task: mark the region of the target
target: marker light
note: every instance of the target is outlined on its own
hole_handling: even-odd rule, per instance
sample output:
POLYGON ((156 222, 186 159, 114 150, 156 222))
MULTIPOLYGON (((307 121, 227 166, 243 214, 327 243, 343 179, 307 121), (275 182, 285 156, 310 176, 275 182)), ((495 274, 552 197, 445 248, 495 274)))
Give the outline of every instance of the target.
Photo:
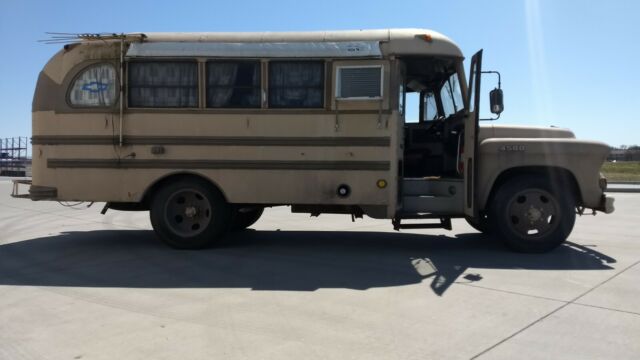
POLYGON ((428 42, 432 42, 433 40, 432 36, 429 34, 424 34, 421 36, 424 41, 428 42))
POLYGON ((377 187, 381 189, 386 188, 387 184, 386 180, 382 179, 381 179, 376 182, 377 187))
POLYGON ((337 189, 337 195, 342 198, 345 198, 349 196, 351 191, 350 187, 349 186, 345 184, 341 184, 337 189))

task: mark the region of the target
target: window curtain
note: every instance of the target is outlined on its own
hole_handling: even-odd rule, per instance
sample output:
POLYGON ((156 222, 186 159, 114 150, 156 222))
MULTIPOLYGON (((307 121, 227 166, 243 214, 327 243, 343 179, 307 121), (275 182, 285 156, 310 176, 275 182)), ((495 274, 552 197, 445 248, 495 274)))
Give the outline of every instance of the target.
POLYGON ((227 104, 228 104, 233 94, 233 86, 237 75, 238 65, 233 63, 209 63, 207 67, 207 107, 222 107, 227 104))
POLYGON ((129 67, 129 107, 186 107, 193 108, 198 107, 198 76, 197 63, 193 62, 130 62, 129 67))
POLYGON ((269 106, 277 108, 318 108, 323 106, 324 76, 324 64, 321 62, 274 62, 270 62, 269 73, 269 106))
POLYGON ((261 99, 260 95, 261 89, 260 62, 256 61, 228 62, 223 62, 213 61, 207 63, 207 107, 213 108, 236 107, 259 108, 261 105, 261 99))
POLYGON ((71 104, 78 106, 89 106, 104 107, 113 105, 116 101, 116 72, 114 67, 109 64, 102 64, 92 66, 82 72, 78 78, 74 82, 69 95, 71 104))

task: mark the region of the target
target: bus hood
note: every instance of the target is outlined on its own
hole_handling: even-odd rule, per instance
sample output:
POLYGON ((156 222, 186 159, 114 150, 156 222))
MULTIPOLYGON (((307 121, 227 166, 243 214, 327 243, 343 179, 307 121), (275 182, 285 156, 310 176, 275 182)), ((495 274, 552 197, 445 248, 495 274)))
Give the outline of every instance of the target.
POLYGON ((575 134, 570 130, 565 128, 549 127, 526 126, 514 125, 481 125, 479 131, 479 142, 489 138, 575 138, 575 134))

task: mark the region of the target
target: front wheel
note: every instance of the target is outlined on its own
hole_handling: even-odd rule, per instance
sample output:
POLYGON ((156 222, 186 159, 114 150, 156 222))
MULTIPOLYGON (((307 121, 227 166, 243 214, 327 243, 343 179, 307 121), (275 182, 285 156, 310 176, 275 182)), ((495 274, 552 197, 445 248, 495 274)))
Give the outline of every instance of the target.
POLYGON ((572 189, 562 188, 554 188, 546 180, 521 176, 512 179, 499 188, 492 202, 489 217, 491 228, 495 233, 508 247, 519 252, 536 253, 546 252, 555 248, 565 241, 573 229, 576 217, 575 208, 575 202, 572 189))
POLYGON ((482 233, 487 234, 491 233, 491 229, 489 220, 485 214, 481 214, 478 218, 466 217, 465 218, 468 224, 476 230, 482 233))
POLYGON ((179 249, 197 249, 207 247, 220 240, 228 228, 231 215, 231 208, 220 193, 209 184, 204 181, 196 179, 185 179, 172 182, 162 187, 153 198, 150 209, 150 218, 153 228, 160 239, 170 246, 179 249))

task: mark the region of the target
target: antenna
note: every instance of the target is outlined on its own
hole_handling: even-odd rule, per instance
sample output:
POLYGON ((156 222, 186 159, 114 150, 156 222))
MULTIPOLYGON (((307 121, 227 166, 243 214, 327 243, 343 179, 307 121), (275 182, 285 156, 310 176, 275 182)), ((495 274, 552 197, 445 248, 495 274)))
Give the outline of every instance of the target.
POLYGON ((66 44, 85 41, 87 42, 94 41, 124 40, 139 41, 144 41, 146 35, 142 33, 127 33, 129 34, 121 33, 120 34, 114 33, 72 33, 50 32, 46 32, 47 39, 38 40, 38 42, 46 44, 66 44))

